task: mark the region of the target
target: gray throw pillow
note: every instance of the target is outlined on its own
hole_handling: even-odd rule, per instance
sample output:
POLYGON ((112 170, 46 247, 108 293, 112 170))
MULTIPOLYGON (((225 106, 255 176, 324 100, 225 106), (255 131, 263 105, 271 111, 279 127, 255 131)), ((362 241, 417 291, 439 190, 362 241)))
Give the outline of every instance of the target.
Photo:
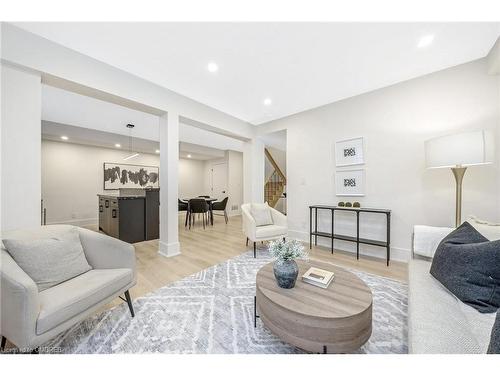
POLYGON ((483 236, 468 222, 465 222, 442 240, 435 252, 430 272, 444 286, 459 299, 482 313, 494 313, 500 306, 500 241, 489 241, 483 236))
POLYGON ((9 239, 4 239, 3 242, 7 251, 24 272, 30 276, 37 285, 39 292, 45 290, 88 271, 91 269, 85 256, 80 240, 77 228, 72 228, 67 231, 51 238, 31 240, 9 239))
POLYGON ((495 322, 492 330, 489 347, 487 353, 490 354, 500 354, 500 309, 497 313, 495 322))

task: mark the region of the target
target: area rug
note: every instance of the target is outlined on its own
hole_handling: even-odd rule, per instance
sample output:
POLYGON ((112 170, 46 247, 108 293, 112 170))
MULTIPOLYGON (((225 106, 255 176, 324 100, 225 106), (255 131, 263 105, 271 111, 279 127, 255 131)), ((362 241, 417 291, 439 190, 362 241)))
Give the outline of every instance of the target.
MULTIPOLYGON (((274 335, 258 320, 256 329, 253 322, 253 304, 255 292, 255 277, 258 270, 271 260, 266 250, 262 249, 254 260, 252 252, 248 252, 157 290, 134 301, 136 317, 132 319, 125 303, 90 318, 66 331, 45 345, 60 348, 59 352, 66 353, 250 353, 256 354, 299 353, 303 351, 284 343, 274 335)), ((373 296, 373 325, 371 339, 356 353, 407 353, 407 285, 398 281, 362 272, 352 270, 371 288, 373 296)))

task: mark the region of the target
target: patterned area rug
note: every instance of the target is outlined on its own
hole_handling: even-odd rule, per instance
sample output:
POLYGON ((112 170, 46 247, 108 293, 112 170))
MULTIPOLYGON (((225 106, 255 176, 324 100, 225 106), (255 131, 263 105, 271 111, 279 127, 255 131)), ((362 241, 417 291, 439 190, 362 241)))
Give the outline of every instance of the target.
MULTIPOLYGON (((55 338, 47 346, 61 348, 63 353, 254 353, 258 354, 273 353, 302 353, 302 351, 283 343, 258 321, 255 329, 253 323, 253 300, 255 293, 255 277, 258 270, 265 264, 271 261, 266 250, 259 250, 257 259, 249 252, 207 269, 158 290, 134 301, 136 316, 132 319, 125 303, 88 319, 55 338)), ((357 353, 407 353, 407 285, 397 281, 353 270, 371 288, 373 296, 373 326, 371 338, 357 353)))

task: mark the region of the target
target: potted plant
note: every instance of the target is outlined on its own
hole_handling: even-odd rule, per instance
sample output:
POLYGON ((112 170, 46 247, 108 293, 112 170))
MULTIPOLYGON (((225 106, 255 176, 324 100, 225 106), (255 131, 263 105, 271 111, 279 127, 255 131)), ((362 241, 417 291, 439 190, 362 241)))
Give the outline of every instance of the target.
POLYGON ((272 241, 269 245, 269 250, 270 254, 275 260, 273 267, 274 274, 279 287, 289 289, 294 287, 298 274, 298 267, 295 261, 298 258, 307 259, 308 255, 302 243, 296 240, 284 241, 276 240, 278 241, 272 241))

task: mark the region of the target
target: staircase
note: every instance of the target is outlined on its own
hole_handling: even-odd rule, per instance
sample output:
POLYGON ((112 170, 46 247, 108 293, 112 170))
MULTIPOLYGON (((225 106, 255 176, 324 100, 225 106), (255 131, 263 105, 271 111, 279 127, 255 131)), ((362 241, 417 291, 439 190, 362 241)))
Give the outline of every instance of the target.
POLYGON ((279 199, 282 195, 284 191, 286 183, 286 178, 279 167, 275 161, 267 148, 265 150, 265 154, 268 160, 274 169, 273 173, 271 175, 266 182, 264 188, 265 199, 271 207, 275 207, 279 199))

